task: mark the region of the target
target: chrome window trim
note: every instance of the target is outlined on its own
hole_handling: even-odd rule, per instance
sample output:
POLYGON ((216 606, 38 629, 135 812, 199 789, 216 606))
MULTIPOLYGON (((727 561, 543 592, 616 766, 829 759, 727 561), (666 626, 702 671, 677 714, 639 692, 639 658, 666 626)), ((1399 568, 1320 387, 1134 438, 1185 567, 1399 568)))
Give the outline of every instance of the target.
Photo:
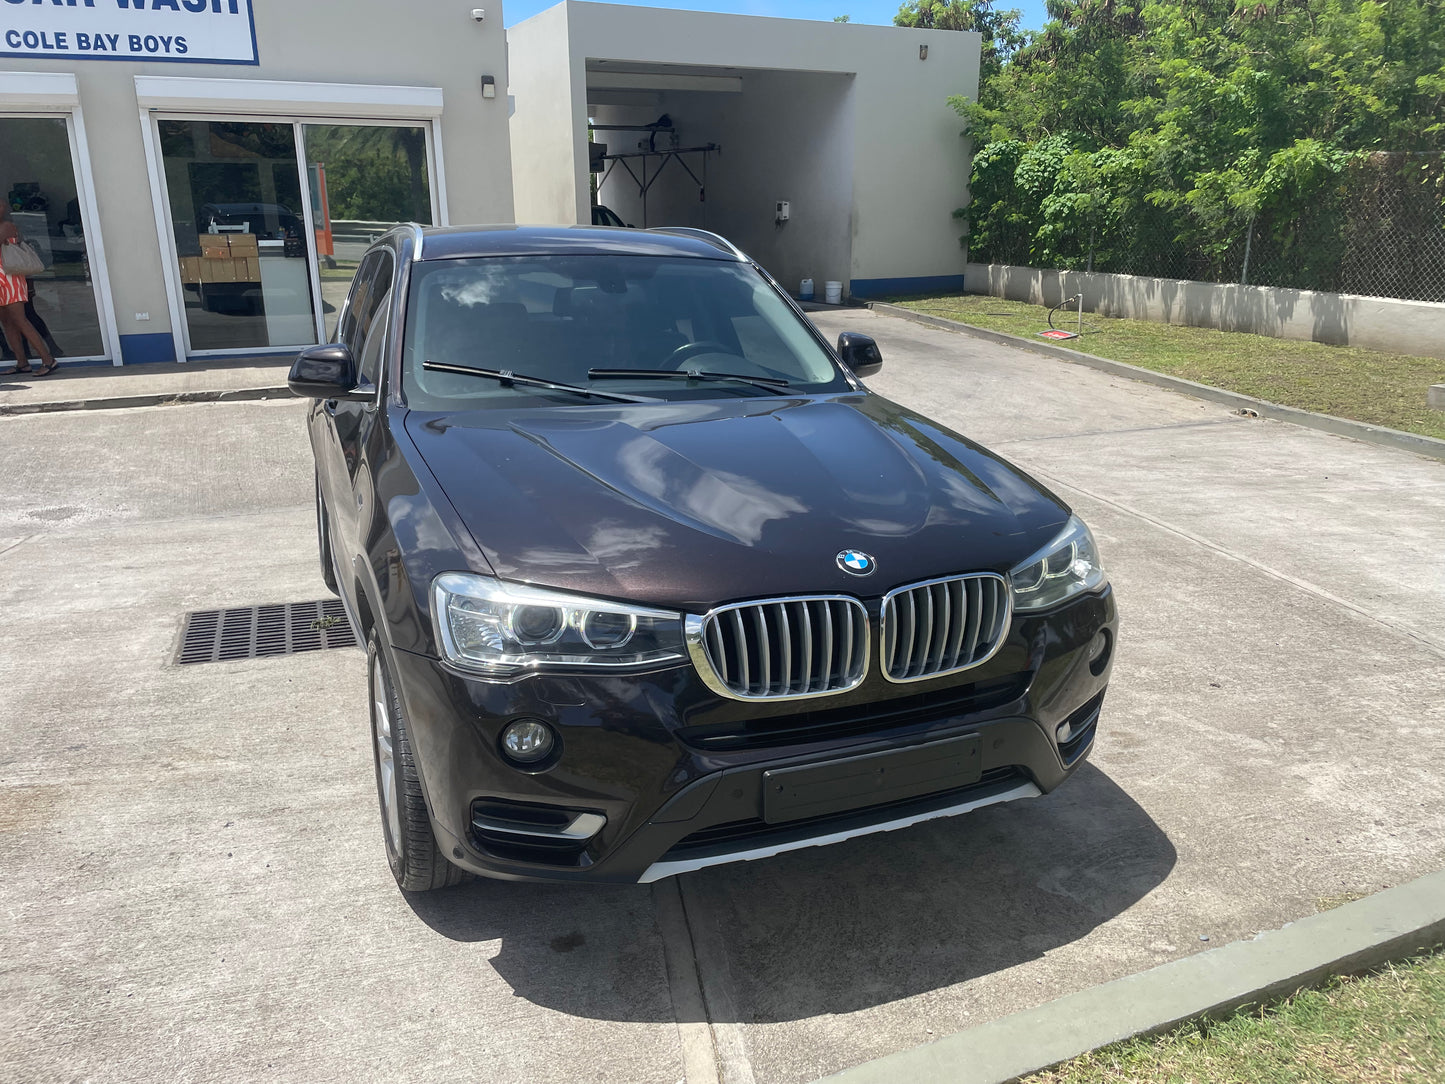
POLYGON ((884 596, 879 611, 879 668, 884 678, 892 684, 908 684, 950 676, 983 666, 999 652, 1007 639, 1014 615, 1012 593, 1008 578, 999 573, 983 572, 962 574, 921 581, 897 587, 884 596), (893 600, 916 589, 957 582, 988 579, 995 580, 1000 583, 1005 611, 1000 619, 1001 632, 991 651, 984 657, 966 665, 911 677, 894 677, 890 672, 890 659, 884 656, 888 655, 889 630, 888 617, 893 600))
POLYGON ((860 599, 850 595, 828 594, 789 596, 743 601, 716 607, 701 615, 684 615, 684 640, 695 671, 708 689, 720 697, 741 702, 770 703, 815 699, 848 693, 860 687, 867 679, 872 663, 872 642, 864 642, 862 664, 856 679, 845 685, 814 692, 768 694, 742 694, 729 687, 716 673, 708 656, 704 639, 709 622, 730 612, 735 613, 760 607, 793 603, 840 603, 853 607, 856 614, 855 627, 867 638, 871 633, 871 622, 867 608, 860 599))

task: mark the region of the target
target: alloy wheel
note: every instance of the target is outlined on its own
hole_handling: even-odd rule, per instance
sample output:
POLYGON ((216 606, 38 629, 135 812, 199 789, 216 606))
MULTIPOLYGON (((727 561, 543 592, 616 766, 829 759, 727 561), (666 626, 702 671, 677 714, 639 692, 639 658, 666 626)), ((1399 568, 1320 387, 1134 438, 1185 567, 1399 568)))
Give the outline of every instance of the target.
POLYGON ((373 661, 372 687, 373 693, 373 719, 375 732, 379 788, 390 843, 394 851, 400 853, 401 841, 400 809, 398 800, 394 741, 389 706, 389 694, 379 654, 373 661))

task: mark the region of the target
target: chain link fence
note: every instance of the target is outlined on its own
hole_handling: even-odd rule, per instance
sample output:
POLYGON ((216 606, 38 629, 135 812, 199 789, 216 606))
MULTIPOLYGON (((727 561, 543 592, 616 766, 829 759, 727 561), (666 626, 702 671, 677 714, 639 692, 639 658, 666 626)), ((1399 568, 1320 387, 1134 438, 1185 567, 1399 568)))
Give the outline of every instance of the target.
MULTIPOLYGON (((1220 283, 1236 283, 1445 303, 1445 158, 1438 154, 1377 153, 1352 163, 1329 189, 1306 205, 1230 221, 1205 240, 1181 241, 1179 223, 1164 212, 1152 208, 1132 216, 1124 227, 1093 229, 1056 247, 1060 268, 1220 283)), ((1026 227, 997 232, 986 250, 973 250, 969 258, 989 263, 1031 266, 1031 236, 1026 227)))

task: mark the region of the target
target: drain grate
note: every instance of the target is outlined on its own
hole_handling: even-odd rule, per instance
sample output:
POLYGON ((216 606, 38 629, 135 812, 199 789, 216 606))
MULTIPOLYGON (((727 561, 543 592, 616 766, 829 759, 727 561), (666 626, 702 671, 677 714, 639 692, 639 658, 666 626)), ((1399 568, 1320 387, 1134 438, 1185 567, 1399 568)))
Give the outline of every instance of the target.
POLYGON ((177 662, 187 664, 271 657, 323 649, 358 646, 339 598, 320 601, 192 612, 186 616, 177 662))

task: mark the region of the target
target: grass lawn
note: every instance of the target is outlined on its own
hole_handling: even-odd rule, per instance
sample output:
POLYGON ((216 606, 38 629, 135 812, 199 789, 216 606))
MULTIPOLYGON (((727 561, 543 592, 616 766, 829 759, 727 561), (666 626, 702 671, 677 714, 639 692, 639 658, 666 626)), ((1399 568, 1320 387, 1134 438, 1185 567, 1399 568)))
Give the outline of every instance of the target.
POLYGON ((1323 989, 1306 991, 1274 1007, 1246 1012, 1218 1023, 1193 1023, 1165 1036, 1134 1040, 1108 1047, 1027 1079, 1028 1084, 1280 1084, 1372 1084, 1445 1081, 1445 954, 1414 959, 1361 978, 1335 980, 1323 989))
MULTIPOLYGON (((1445 382, 1445 360, 1144 321, 1103 317, 1085 312, 1083 337, 1060 345, 1286 405, 1438 438, 1445 438, 1445 412, 1428 410, 1425 404, 1428 386, 1445 382)), ((1028 338, 1047 327, 1047 308, 975 294, 901 299, 894 302, 914 310, 1028 338)), ((1078 316, 1060 310, 1054 321, 1056 327, 1075 330, 1078 316)))

